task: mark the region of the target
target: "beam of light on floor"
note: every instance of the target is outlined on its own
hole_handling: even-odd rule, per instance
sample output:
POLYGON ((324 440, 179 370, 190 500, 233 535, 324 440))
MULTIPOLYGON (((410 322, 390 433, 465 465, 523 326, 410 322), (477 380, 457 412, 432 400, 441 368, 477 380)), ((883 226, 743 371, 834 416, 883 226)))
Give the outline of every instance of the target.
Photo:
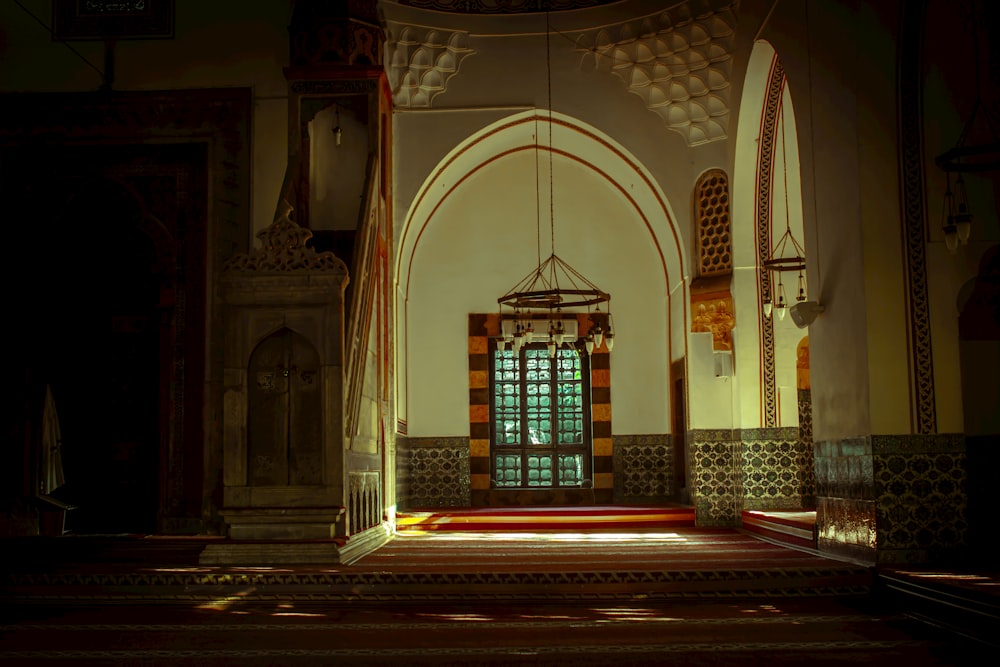
POLYGON ((193 608, 197 609, 211 611, 227 611, 229 606, 242 602, 245 597, 256 591, 253 587, 232 594, 220 597, 200 605, 197 605, 193 608))
POLYGON ((653 542, 657 541, 688 542, 688 538, 674 532, 538 532, 506 531, 482 532, 472 531, 450 532, 408 530, 404 532, 395 534, 396 539, 430 539, 442 541, 463 541, 504 540, 513 541, 522 540, 566 542, 571 541, 606 542, 653 542))

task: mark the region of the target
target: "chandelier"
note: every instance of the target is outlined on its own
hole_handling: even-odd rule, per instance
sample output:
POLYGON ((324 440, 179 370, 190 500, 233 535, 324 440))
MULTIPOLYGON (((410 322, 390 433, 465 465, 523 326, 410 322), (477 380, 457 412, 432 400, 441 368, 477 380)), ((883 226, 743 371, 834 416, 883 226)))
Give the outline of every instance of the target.
POLYGON ((783 281, 783 274, 798 272, 796 302, 804 302, 807 298, 804 272, 806 267, 805 254, 803 248, 795 238, 790 229, 790 216, 788 200, 786 140, 784 114, 780 116, 781 128, 782 156, 782 169, 784 189, 785 231, 774 246, 768 259, 761 262, 764 268, 774 273, 778 282, 763 305, 765 316, 771 317, 772 310, 776 312, 779 319, 783 320, 788 310, 788 302, 783 281))
POLYGON ((552 143, 552 100, 549 14, 546 10, 546 68, 547 72, 549 167, 549 218, 551 254, 546 260, 541 260, 541 227, 539 207, 538 131, 535 132, 536 222, 538 265, 512 288, 499 298, 501 331, 497 339, 497 350, 502 352, 509 346, 516 356, 522 347, 533 342, 546 342, 550 358, 554 357, 559 346, 575 343, 576 331, 568 331, 560 314, 563 308, 596 307, 591 316, 591 327, 583 338, 584 346, 588 354, 605 344, 610 352, 614 344, 613 324, 610 311, 610 294, 600 289, 555 253, 555 232, 552 143), (547 331, 535 332, 535 322, 547 323, 547 331), (513 325, 506 333, 502 324, 504 320, 513 320, 513 325), (603 303, 609 304, 606 319, 600 309, 603 303), (504 307, 509 309, 505 315, 504 307))
POLYGON ((963 173, 978 172, 1000 169, 1000 141, 988 106, 983 104, 981 93, 980 45, 977 16, 974 3, 970 3, 968 21, 972 30, 973 64, 975 96, 970 114, 964 125, 955 146, 935 158, 935 164, 946 172, 946 189, 943 202, 942 225, 946 246, 951 253, 955 253, 959 245, 966 245, 971 232, 973 217, 967 196, 963 173), (980 143, 967 143, 979 118, 982 118, 977 138, 980 143), (952 190, 952 177, 956 172, 957 176, 952 190))

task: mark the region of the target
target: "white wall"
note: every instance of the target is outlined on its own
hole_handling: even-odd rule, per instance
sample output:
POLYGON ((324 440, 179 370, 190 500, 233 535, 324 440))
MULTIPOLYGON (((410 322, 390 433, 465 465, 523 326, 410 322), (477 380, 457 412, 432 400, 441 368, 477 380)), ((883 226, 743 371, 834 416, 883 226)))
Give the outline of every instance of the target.
MULTIPOLYGON (((452 183, 446 173, 426 185, 421 211, 410 223, 404 243, 413 255, 401 268, 406 286, 407 423, 409 436, 451 436, 468 434, 468 373, 467 320, 469 313, 492 313, 498 310, 497 299, 538 265, 540 239, 542 260, 551 253, 548 196, 549 173, 547 145, 539 152, 537 181, 535 149, 526 149, 497 158, 509 141, 502 133, 484 132, 492 137, 485 145, 474 144, 465 153, 473 167, 458 167, 459 183, 452 183)), ((642 220, 640 211, 590 163, 555 155, 553 177, 556 254, 611 295, 616 328, 616 346, 612 356, 612 412, 615 433, 663 433, 669 431, 669 391, 666 280, 656 241, 642 220)), ((554 133, 556 148, 574 134, 563 129, 554 133)))

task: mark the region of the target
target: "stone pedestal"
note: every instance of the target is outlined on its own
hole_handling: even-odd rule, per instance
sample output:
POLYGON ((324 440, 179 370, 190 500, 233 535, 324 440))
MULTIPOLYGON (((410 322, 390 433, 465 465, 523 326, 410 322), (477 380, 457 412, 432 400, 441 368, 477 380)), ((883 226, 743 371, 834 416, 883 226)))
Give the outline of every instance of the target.
POLYGON ((222 513, 229 528, 229 537, 235 540, 248 539, 301 540, 330 539, 338 536, 338 524, 342 524, 344 511, 343 507, 313 509, 309 508, 250 507, 229 509, 222 513))

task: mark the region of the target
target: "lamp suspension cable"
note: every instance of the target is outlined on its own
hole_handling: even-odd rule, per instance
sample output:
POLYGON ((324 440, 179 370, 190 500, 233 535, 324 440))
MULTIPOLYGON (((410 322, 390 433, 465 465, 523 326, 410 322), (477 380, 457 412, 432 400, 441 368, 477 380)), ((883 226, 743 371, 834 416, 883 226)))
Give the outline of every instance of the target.
POLYGON ((965 122, 955 145, 935 158, 936 165, 945 171, 946 185, 943 202, 942 227, 946 247, 951 254, 957 253, 959 245, 966 245, 972 230, 973 216, 966 189, 964 173, 995 171, 1000 169, 1000 141, 990 105, 984 105, 982 98, 982 75, 980 61, 981 46, 975 1, 968 3, 967 23, 972 34, 971 45, 975 94, 970 114, 965 122), (980 131, 975 138, 979 143, 966 143, 972 136, 974 127, 980 115, 984 118, 980 131), (953 190, 952 173, 957 174, 953 190))
POLYGON ((796 271, 798 275, 796 301, 801 302, 806 300, 805 255, 803 248, 796 240, 790 226, 791 213, 789 204, 787 170, 787 131, 783 105, 778 117, 780 131, 779 136, 781 144, 783 202, 784 200, 785 229, 778 241, 773 247, 769 258, 763 261, 764 269, 777 273, 777 285, 763 305, 765 317, 770 317, 775 309, 780 320, 785 318, 788 308, 788 302, 785 291, 782 273, 796 271), (775 302, 775 292, 778 298, 775 302))

